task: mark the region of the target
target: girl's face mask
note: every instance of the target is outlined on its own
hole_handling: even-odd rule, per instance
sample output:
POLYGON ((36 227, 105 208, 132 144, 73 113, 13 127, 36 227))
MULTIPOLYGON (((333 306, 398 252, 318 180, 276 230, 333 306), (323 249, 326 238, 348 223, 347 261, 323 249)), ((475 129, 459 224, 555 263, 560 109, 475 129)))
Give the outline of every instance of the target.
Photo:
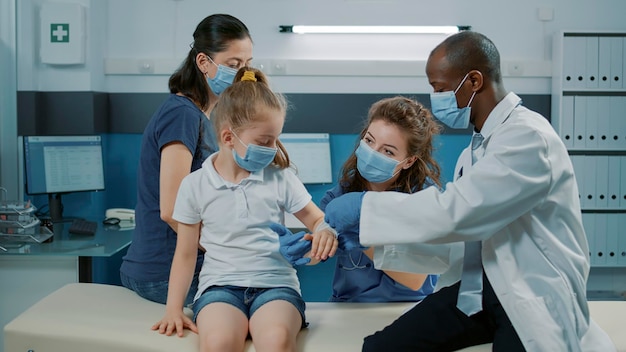
POLYGON ((265 147, 253 144, 246 144, 231 130, 233 134, 242 145, 246 146, 246 152, 244 158, 240 157, 234 148, 232 151, 234 159, 238 166, 250 172, 260 171, 272 163, 277 152, 277 148, 273 148, 265 147))

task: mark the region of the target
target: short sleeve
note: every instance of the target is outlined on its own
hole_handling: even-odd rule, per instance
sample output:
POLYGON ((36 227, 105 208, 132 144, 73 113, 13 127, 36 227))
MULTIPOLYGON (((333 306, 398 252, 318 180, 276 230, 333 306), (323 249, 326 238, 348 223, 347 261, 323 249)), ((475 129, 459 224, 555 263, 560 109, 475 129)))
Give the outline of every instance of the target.
POLYGON ((306 189, 302 182, 290 168, 282 169, 282 173, 284 177, 285 193, 285 200, 283 206, 285 211, 292 214, 301 210, 311 201, 312 197, 306 189))
POLYGON ((200 208, 196 196, 198 192, 194 192, 194 186, 199 182, 195 182, 197 179, 202 169, 201 169, 186 176, 182 181, 177 194, 174 210, 172 215, 173 219, 181 223, 188 224, 195 224, 200 222, 201 220, 200 208))
POLYGON ((157 126, 157 140, 158 148, 161 149, 166 145, 173 142, 180 142, 184 144, 193 155, 196 151, 200 135, 201 121, 199 117, 199 111, 184 105, 179 105, 164 112, 157 126))

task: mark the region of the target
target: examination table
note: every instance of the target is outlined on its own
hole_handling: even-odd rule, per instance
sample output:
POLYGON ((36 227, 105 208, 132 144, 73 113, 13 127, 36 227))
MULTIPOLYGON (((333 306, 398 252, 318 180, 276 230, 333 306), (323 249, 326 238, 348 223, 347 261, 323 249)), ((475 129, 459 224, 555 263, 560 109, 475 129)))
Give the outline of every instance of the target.
MULTIPOLYGON (((17 317, 4 327, 5 352, 108 352, 112 351, 121 352, 195 352, 198 348, 197 335, 186 330, 184 337, 164 336, 150 329, 151 325, 158 321, 164 313, 164 306, 143 299, 124 287, 98 284, 77 283, 66 285, 43 299, 17 317)), ((391 303, 385 304, 363 303, 325 303, 309 302, 306 311, 309 327, 301 331, 298 337, 298 351, 361 351, 362 340, 366 336, 386 326, 399 316, 412 303, 391 303)), ((626 351, 626 301, 590 301, 591 316, 611 337, 617 346, 618 351, 626 351)), ((463 351, 491 351, 491 346, 487 344, 464 349, 463 351)), ((254 346, 248 341, 245 352, 254 352, 254 346)))

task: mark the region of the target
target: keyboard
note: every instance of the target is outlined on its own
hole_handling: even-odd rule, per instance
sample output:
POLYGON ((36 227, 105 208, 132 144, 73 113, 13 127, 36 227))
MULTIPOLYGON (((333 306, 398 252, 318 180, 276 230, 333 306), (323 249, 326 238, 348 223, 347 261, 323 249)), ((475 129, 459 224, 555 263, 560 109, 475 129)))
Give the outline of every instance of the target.
POLYGON ((72 221, 72 222, 69 228, 69 232, 74 234, 93 235, 95 234, 98 226, 97 222, 84 220, 80 219, 76 219, 72 221))

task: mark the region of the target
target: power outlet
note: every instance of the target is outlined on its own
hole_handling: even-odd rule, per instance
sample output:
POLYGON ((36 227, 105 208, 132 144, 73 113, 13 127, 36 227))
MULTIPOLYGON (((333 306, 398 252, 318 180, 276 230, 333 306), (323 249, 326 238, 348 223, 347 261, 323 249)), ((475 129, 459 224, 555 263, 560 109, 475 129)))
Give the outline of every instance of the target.
POLYGON ((271 74, 270 73, 271 62, 268 60, 258 59, 260 60, 255 59, 252 63, 252 66, 260 70, 267 75, 271 74))
POLYGON ((271 75, 286 75, 287 73, 287 66, 286 61, 280 60, 272 60, 271 65, 269 71, 271 75))
POLYGON ((554 9, 550 7, 539 7, 537 12, 539 21, 545 21, 543 22, 552 21, 554 18, 554 9))
POLYGON ((155 64, 153 60, 140 60, 138 63, 138 70, 140 74, 150 74, 154 73, 154 68, 155 64))
POLYGON ((514 76, 522 76, 524 72, 524 67, 522 63, 520 62, 510 62, 507 67, 509 75, 514 76))

